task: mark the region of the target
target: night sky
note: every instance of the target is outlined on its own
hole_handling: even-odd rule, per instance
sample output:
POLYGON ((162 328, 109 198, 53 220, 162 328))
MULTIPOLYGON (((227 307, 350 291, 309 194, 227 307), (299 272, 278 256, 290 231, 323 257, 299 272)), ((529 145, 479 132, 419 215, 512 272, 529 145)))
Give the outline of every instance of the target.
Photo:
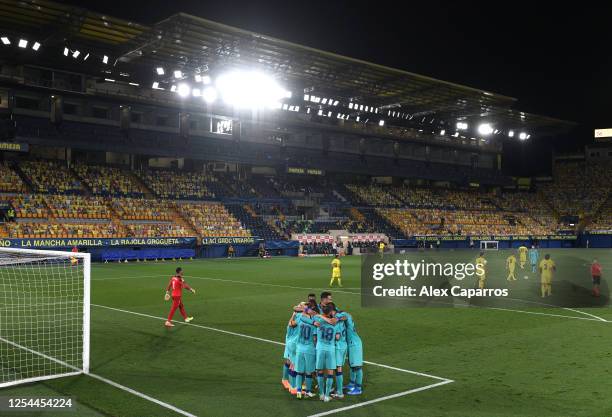
MULTIPOLYGON (((612 8, 601 1, 590 6, 585 2, 539 4, 534 0, 530 2, 442 2, 431 0, 420 2, 398 1, 294 1, 272 2, 232 0, 147 0, 92 0, 87 2, 69 1, 63 2, 151 25, 179 11, 302 44, 518 98, 517 109, 579 122, 580 126, 568 138, 555 140, 558 150, 567 151, 592 141, 594 127, 612 127, 612 8)), ((542 148, 533 142, 534 149, 542 148)))

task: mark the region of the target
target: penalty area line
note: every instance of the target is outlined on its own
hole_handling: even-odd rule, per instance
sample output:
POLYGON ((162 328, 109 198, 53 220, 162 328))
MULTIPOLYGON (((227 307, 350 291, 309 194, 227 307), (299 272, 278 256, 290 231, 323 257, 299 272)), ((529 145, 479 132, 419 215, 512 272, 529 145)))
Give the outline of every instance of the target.
MULTIPOLYGON (((189 326, 231 335, 281 346, 285 346, 285 343, 268 339, 253 336, 216 328, 193 323, 192 322, 188 323, 176 320, 172 320, 172 322, 182 325, 189 326)), ((444 381, 455 382, 450 379, 415 371, 391 366, 368 361, 364 361, 364 363, 374 366, 396 371, 401 372, 408 373, 419 376, 444 381)), ((138 312, 102 305, 92 303, 91 305, 97 307, 133 315, 165 321, 166 318, 138 312)))
MULTIPOLYGON (((86 373, 81 369, 64 361, 52 357, 1 337, 0 336, 0 341, 4 342, 14 347, 25 351, 61 365, 74 371, 71 375, 78 375, 82 374, 105 383, 114 387, 151 402, 176 413, 188 417, 197 417, 197 416, 172 405, 118 383, 96 374, 92 373, 86 373)), ((42 380, 51 379, 52 376, 40 378, 42 380)), ((27 382, 38 382, 32 379, 33 380, 27 382)))
POLYGON ((357 408, 388 400, 397 398, 434 388, 448 384, 454 382, 454 381, 446 379, 440 382, 420 387, 390 395, 385 396, 353 405, 342 407, 324 412, 311 415, 308 417, 321 417, 357 408))
MULTIPOLYGON (((387 400, 400 397, 422 391, 455 382, 453 380, 429 374, 382 364, 368 361, 363 362, 369 365, 428 378, 438 380, 439 382, 421 387, 382 397, 345 407, 338 408, 330 411, 315 415, 309 417, 323 416, 351 409, 368 405, 387 400)), ((177 320, 173 320, 175 323, 231 335, 259 341, 277 345, 284 346, 284 343, 276 341, 224 330, 192 323, 185 323, 177 320)), ((92 306, 119 312, 162 321, 166 321, 166 318, 143 313, 102 305, 91 303, 92 306)))

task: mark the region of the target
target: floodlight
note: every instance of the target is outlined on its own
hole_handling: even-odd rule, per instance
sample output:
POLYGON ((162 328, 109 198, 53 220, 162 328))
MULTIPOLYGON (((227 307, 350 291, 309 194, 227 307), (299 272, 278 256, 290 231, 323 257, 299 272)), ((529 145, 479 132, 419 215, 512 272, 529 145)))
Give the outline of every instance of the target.
POLYGON ((526 140, 527 138, 527 134, 525 132, 521 132, 519 135, 519 139, 522 140, 526 140))
POLYGON ((385 122, 384 120, 380 120, 379 122, 379 126, 384 126, 385 122))
POLYGON ((110 58, 106 55, 104 55, 102 61, 105 64, 107 64, 109 59, 110 58))
POLYGON ((212 87, 208 87, 203 90, 202 96, 204 100, 208 103, 212 103, 213 102, 217 99, 217 94, 218 96, 216 89, 212 87))
POLYGON ((140 83, 130 82, 127 84, 138 87, 139 86, 141 85, 139 84, 140 83))
POLYGON ((206 85, 210 84, 211 82, 211 77, 207 75, 203 75, 205 76, 202 76, 202 83, 206 85))
POLYGON ((38 51, 41 45, 39 42, 35 42, 32 47, 33 50, 38 51))
POLYGON ((153 82, 152 87, 154 89, 158 89, 159 87, 159 82, 153 82))
POLYGON ((85 61, 89 58, 90 54, 88 53, 84 56, 83 60, 85 61))
POLYGON ((478 133, 485 136, 490 135, 492 132, 493 134, 493 129, 489 123, 483 123, 478 126, 478 133))
POLYGON ((304 101, 308 101, 310 100, 310 96, 308 94, 304 94, 304 101))
POLYGON ((72 55, 72 57, 76 59, 80 55, 80 51, 79 50, 75 50, 72 55))
POLYGON ((468 128, 468 124, 465 122, 458 122, 456 125, 457 129, 460 130, 467 130, 468 128))
POLYGON ((195 81, 199 83, 200 82, 202 81, 202 76, 200 74, 196 74, 194 78, 195 78, 195 81))
POLYGON ((182 83, 178 85, 178 87, 177 91, 180 97, 186 97, 189 95, 191 90, 189 86, 185 83, 182 83))
POLYGON ((10 45, 11 43, 8 37, 4 36, 0 38, 0 39, 4 45, 10 45))
POLYGON ((175 70, 174 73, 174 78, 176 78, 177 79, 182 78, 182 71, 178 70, 175 70))
POLYGON ((113 79, 107 78, 103 79, 108 82, 113 82, 114 84, 115 80, 113 79))
POLYGON ((175 92, 177 91, 177 87, 176 85, 172 85, 170 90, 171 92, 175 92))
POLYGON ((160 67, 157 67, 156 70, 157 74, 160 75, 164 75, 165 73, 164 68, 160 67))
POLYGON ((63 52, 64 56, 68 56, 69 53, 69 49, 66 47, 65 47, 63 52))
POLYGON ((443 129, 440 131, 440 135, 442 136, 446 135, 444 134, 446 133, 444 129, 443 129))
POLYGON ((508 136, 510 137, 514 137, 514 133, 515 134, 513 130, 511 130, 508 132, 508 136))
POLYGON ((222 99, 228 104, 240 108, 249 108, 253 109, 269 107, 270 108, 276 107, 278 102, 287 95, 287 91, 280 86, 274 79, 262 73, 253 71, 235 71, 223 74, 216 79, 216 86, 222 99))
POLYGON ((18 43, 18 47, 23 48, 27 48, 28 42, 28 41, 24 39, 20 39, 18 43))

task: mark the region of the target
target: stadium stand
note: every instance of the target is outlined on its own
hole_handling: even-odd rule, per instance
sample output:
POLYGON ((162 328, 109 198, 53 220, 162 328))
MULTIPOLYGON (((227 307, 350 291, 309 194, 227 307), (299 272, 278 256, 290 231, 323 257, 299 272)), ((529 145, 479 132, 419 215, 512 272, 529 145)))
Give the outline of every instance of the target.
POLYGON ((199 236, 206 237, 218 236, 222 237, 227 236, 236 236, 245 237, 251 235, 249 230, 245 229, 239 221, 231 215, 227 209, 222 204, 216 203, 178 203, 177 209, 196 231, 199 236))
POLYGON ((81 183, 71 171, 66 167, 64 163, 57 161, 41 161, 33 162, 27 161, 20 164, 19 168, 26 178, 26 180, 34 191, 38 193, 67 194, 79 194, 83 192, 83 187, 81 183))
POLYGON ((19 176, 10 166, 7 162, 2 162, 0 165, 0 192, 21 193, 26 191, 26 186, 23 182, 19 176))
POLYGON ((118 196, 129 197, 144 197, 146 192, 134 179, 129 171, 114 167, 110 167, 81 164, 75 164, 74 169, 78 175, 91 190, 94 195, 111 196, 120 197, 118 196))
POLYGON ((228 212, 232 214, 235 218, 239 220, 243 226, 251 232, 251 235, 260 237, 260 238, 272 240, 280 239, 281 235, 268 224, 263 217, 257 215, 250 205, 232 204, 228 204, 227 207, 228 212))
POLYGON ((109 208, 105 200, 100 197, 93 197, 72 195, 68 196, 62 195, 50 195, 43 198, 47 205, 52 216, 58 218, 100 219, 111 219, 111 214, 109 208))
POLYGON ((112 200, 112 207, 119 217, 123 220, 136 220, 159 221, 168 221, 172 220, 172 204, 167 201, 152 199, 120 198, 112 200))
POLYGON ((138 171, 138 175, 144 182, 159 198, 166 199, 196 200, 205 199, 211 199, 215 198, 215 193, 209 189, 208 184, 218 182, 214 176, 202 173, 188 172, 180 172, 173 170, 167 170, 157 169, 155 170, 144 170, 138 171))

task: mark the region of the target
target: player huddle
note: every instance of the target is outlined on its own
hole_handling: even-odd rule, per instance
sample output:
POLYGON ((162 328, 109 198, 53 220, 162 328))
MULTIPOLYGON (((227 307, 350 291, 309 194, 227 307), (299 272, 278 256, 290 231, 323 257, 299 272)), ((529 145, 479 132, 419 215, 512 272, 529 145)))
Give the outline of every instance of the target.
POLYGON ((363 353, 362 342, 356 330, 352 315, 337 308, 332 301, 332 293, 322 292, 319 305, 317 304, 315 294, 309 294, 308 301, 295 306, 287 327, 285 346, 282 385, 299 399, 315 397, 313 386, 313 379, 316 375, 319 397, 321 401, 329 402, 332 397, 342 400, 345 390, 347 395, 358 395, 362 394, 363 370, 363 353), (344 386, 343 366, 348 360, 350 368, 350 380, 348 386, 344 386))

